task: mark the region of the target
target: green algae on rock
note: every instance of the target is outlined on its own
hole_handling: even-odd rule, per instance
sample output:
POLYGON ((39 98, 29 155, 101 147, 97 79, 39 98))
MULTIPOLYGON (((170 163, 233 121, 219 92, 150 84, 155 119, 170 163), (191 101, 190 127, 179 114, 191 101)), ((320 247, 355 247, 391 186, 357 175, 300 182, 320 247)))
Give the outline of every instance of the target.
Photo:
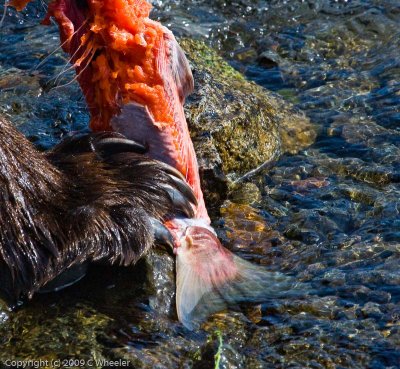
MULTIPOLYGON (((104 359, 101 346, 97 339, 99 335, 108 325, 111 319, 88 306, 83 304, 74 304, 70 307, 50 306, 43 306, 39 304, 34 304, 19 311, 12 313, 8 321, 4 325, 0 324, 0 342, 2 349, 0 353, 0 366, 8 360, 19 360, 27 362, 31 360, 47 362, 42 368, 53 368, 58 366, 50 364, 57 360, 77 360, 87 362, 104 359)), ((96 365, 91 366, 95 368, 100 368, 96 365)), ((89 367, 84 364, 80 367, 89 367)))
POLYGON ((242 74, 235 70, 214 51, 202 42, 184 38, 179 41, 191 63, 195 81, 195 91, 188 98, 185 106, 186 114, 197 154, 207 199, 214 204, 217 199, 224 199, 227 178, 235 179, 273 159, 283 152, 295 153, 308 146, 314 141, 316 133, 307 117, 281 98, 252 82, 247 81, 242 74), (214 194, 216 188, 219 194, 214 194))

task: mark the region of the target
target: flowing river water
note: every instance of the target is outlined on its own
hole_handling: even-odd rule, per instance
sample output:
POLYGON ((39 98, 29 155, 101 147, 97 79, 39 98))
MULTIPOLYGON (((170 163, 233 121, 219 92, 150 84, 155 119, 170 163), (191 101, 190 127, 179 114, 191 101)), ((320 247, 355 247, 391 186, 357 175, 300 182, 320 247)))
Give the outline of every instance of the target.
MULTIPOLYGON (((240 311, 216 315, 199 331, 191 332, 154 307, 139 267, 132 282, 132 270, 110 268, 95 270, 81 284, 55 296, 39 296, 21 310, 12 313, 0 307, 0 361, 11 359, 83 359, 87 368, 89 359, 127 359, 133 368, 392 368, 400 368, 400 31, 400 2, 395 0, 303 1, 292 0, 180 1, 154 1, 154 15, 178 35, 203 39, 249 79, 279 94, 305 112, 318 129, 314 145, 296 154, 284 155, 266 172, 251 179, 240 194, 224 204, 218 222, 224 230, 231 249, 274 270, 280 270, 312 286, 315 293, 305 298, 287 297, 244 308, 240 311)), ((76 83, 71 83, 73 71, 60 74, 68 65, 66 56, 58 50, 39 67, 34 67, 59 46, 57 27, 39 26, 46 4, 33 4, 19 15, 10 9, 0 32, 0 111, 12 117, 13 122, 40 148, 49 148, 66 134, 87 127, 88 113, 76 83)), ((71 361, 71 367, 83 367, 71 361)))

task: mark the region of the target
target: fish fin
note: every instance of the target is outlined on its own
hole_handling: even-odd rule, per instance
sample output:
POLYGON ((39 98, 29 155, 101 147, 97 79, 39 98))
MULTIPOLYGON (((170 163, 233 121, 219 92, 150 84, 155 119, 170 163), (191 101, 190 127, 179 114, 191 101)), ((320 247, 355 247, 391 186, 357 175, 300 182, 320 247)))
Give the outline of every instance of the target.
POLYGON ((184 103, 185 98, 193 92, 194 88, 194 82, 193 77, 189 63, 184 52, 180 46, 171 32, 164 33, 164 37, 169 48, 169 54, 170 66, 171 70, 178 92, 181 103, 184 103))
POLYGON ((182 324, 189 329, 194 329, 210 314, 241 302, 258 302, 273 298, 285 296, 296 286, 293 278, 277 272, 269 272, 258 265, 254 265, 233 254, 222 246, 215 234, 205 227, 191 226, 186 229, 181 244, 177 250, 177 262, 176 266, 177 276, 177 282, 176 301, 178 317, 182 324))
POLYGON ((148 108, 145 106, 135 102, 129 102, 121 107, 121 111, 119 115, 114 116, 111 120, 111 125, 113 130, 122 134, 129 139, 145 146, 147 155, 154 159, 165 162, 171 166, 176 167, 176 148, 174 144, 174 137, 170 127, 166 124, 162 122, 156 122, 148 108))
POLYGON ((128 138, 133 139, 137 136, 139 137, 139 141, 142 137, 146 137, 148 135, 147 130, 148 130, 155 126, 155 121, 147 107, 138 103, 134 102, 129 102, 122 107, 120 114, 114 116, 111 120, 111 125, 114 130, 122 134, 128 138), (147 132, 140 132, 144 130, 147 132))

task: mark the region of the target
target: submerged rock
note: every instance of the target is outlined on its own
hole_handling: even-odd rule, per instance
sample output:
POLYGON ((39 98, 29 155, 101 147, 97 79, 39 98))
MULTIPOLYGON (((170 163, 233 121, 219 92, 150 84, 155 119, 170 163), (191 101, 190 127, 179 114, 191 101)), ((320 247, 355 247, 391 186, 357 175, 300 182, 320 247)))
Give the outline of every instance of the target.
POLYGON ((183 38, 180 42, 191 63, 195 82, 195 91, 188 98, 185 105, 186 114, 192 137, 198 157, 206 199, 210 203, 214 204, 226 198, 229 179, 236 179, 255 169, 285 152, 294 153, 308 146, 314 141, 316 133, 307 117, 281 98, 252 82, 247 81, 244 76, 235 70, 213 50, 200 41, 183 38))

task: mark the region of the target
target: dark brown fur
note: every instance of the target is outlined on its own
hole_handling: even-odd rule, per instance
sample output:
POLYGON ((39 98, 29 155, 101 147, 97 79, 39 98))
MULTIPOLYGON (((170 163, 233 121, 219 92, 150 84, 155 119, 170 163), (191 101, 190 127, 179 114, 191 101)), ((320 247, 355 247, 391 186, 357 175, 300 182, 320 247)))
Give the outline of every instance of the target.
POLYGON ((49 153, 39 153, 5 118, 0 116, 0 289, 10 302, 25 296, 29 297, 38 289, 71 266, 86 262, 104 259, 112 263, 127 265, 134 263, 145 253, 154 242, 154 232, 150 221, 151 217, 161 220, 174 213, 174 206, 164 186, 175 187, 170 174, 160 163, 133 152, 102 152, 95 147, 101 138, 114 135, 110 133, 102 133, 69 138, 49 153))

